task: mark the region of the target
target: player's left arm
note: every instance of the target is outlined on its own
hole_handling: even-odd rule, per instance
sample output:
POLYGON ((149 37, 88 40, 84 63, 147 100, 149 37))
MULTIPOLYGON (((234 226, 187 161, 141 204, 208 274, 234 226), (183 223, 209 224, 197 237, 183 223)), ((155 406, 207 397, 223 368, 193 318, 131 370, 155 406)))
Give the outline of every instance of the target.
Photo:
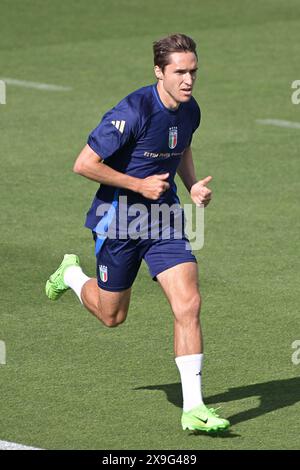
POLYGON ((191 147, 189 145, 185 150, 181 158, 180 164, 177 169, 177 172, 184 184, 190 194, 191 198, 196 205, 199 206, 202 204, 206 207, 210 201, 212 197, 212 192, 206 185, 212 180, 212 176, 208 176, 203 179, 198 181, 196 177, 193 159, 191 147))

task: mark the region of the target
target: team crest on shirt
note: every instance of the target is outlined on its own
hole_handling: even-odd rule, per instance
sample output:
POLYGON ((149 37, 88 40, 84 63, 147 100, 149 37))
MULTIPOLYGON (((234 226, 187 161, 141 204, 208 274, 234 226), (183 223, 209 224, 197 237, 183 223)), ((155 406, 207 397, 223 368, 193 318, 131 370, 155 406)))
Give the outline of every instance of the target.
POLYGON ((99 265, 99 272, 101 281, 105 283, 106 281, 107 283, 108 277, 108 270, 107 266, 103 265, 99 265))
POLYGON ((169 147, 170 149, 174 149, 176 147, 177 143, 177 138, 178 134, 177 127, 170 127, 169 130, 169 147))

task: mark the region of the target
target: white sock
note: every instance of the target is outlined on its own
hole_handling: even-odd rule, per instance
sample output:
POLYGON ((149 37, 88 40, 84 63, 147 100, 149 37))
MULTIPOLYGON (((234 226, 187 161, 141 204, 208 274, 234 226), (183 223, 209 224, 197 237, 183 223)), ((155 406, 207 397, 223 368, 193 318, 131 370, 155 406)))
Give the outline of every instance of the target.
POLYGON ((70 266, 65 270, 64 275, 64 283, 68 286, 75 292, 79 299, 82 304, 81 294, 81 291, 83 286, 90 278, 84 274, 80 266, 70 266))
POLYGON ((201 372, 202 368, 203 354, 195 354, 191 355, 180 356, 175 359, 176 363, 180 373, 181 379, 183 399, 183 410, 186 412, 199 405, 203 404, 202 394, 201 387, 201 372))

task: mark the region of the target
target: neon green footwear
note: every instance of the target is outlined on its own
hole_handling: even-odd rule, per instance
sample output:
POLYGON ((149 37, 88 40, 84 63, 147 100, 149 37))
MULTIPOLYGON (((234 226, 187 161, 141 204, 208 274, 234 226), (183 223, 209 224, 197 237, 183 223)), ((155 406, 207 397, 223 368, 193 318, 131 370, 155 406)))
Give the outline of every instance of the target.
POLYGON ((228 420, 220 418, 216 412, 215 408, 208 408, 203 404, 198 406, 187 412, 183 412, 181 422, 183 430, 187 430, 185 429, 200 431, 211 432, 228 429, 230 423, 228 420))
POLYGON ((65 285, 64 280, 64 272, 67 267, 72 266, 80 266, 80 264, 78 256, 73 254, 65 254, 62 262, 58 268, 50 277, 47 281, 45 288, 46 294, 49 299, 54 301, 58 299, 69 287, 65 285))

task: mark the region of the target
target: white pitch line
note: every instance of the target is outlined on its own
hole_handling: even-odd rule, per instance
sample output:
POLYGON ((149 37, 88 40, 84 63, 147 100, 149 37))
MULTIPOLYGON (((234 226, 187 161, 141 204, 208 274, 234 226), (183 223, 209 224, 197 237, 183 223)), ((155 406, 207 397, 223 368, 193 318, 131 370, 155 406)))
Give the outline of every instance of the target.
POLYGON ((11 85, 23 87, 28 88, 32 88, 45 91, 68 91, 72 90, 72 88, 63 86, 47 84, 21 80, 9 78, 4 78, 0 77, 0 80, 4 81, 7 85, 11 85))
POLYGON ((27 446, 23 445, 12 442, 4 441, 0 440, 0 449, 3 450, 41 450, 43 449, 27 446))
POLYGON ((300 123, 298 122, 294 122, 282 120, 272 119, 267 119, 261 120, 263 119, 260 119, 256 120, 256 122, 261 124, 278 126, 280 127, 293 128, 300 129, 300 123))

